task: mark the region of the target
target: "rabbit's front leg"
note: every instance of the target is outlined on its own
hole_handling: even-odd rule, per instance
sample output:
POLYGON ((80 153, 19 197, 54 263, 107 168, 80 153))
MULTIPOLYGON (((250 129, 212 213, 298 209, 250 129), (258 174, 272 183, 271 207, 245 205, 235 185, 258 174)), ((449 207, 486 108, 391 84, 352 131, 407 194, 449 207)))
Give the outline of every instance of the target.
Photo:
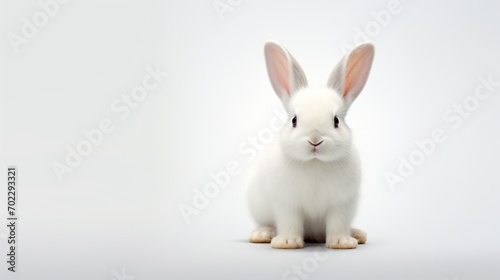
POLYGON ((303 234, 304 236, 303 220, 303 216, 298 209, 291 207, 276 207, 275 212, 276 222, 278 235, 271 239, 271 247, 278 249, 296 249, 304 247, 303 234))
POLYGON ((326 218, 327 218, 326 238, 326 242, 325 247, 333 249, 352 249, 356 248, 358 244, 358 240, 352 236, 351 229, 351 224, 353 217, 353 210, 351 205, 345 205, 341 208, 335 207, 329 210, 326 218))

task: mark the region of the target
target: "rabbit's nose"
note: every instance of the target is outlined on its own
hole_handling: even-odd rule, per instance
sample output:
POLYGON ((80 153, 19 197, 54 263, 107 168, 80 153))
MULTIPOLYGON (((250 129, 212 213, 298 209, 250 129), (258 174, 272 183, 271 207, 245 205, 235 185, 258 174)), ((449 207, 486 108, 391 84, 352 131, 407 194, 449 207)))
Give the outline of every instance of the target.
POLYGON ((308 143, 315 147, 323 143, 323 138, 321 134, 318 131, 314 130, 309 135, 308 139, 308 143))
POLYGON ((310 141, 308 141, 309 143, 310 144, 315 147, 323 143, 323 140, 320 141, 315 143, 314 143, 310 141))

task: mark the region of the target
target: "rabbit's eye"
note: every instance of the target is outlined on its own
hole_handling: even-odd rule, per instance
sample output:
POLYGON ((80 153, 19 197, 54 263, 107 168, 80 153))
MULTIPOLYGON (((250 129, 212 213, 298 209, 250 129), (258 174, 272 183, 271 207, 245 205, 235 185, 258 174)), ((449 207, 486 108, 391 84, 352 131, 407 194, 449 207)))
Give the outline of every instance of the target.
POLYGON ((339 120, 336 115, 334 118, 334 128, 338 128, 339 120))
POLYGON ((297 124, 297 118, 295 115, 294 118, 292 120, 292 126, 295 128, 297 124))

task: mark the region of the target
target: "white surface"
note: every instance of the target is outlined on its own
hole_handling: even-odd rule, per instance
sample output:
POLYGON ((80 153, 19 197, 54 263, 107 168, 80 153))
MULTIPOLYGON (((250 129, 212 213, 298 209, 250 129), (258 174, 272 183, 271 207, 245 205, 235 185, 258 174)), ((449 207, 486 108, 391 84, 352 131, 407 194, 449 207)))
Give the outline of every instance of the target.
MULTIPOLYGON (((122 270, 138 279, 294 279, 286 271, 313 259, 318 243, 296 251, 273 250, 267 245, 247 244, 246 239, 253 226, 244 203, 243 175, 248 165, 248 155, 237 150, 266 127, 280 105, 266 77, 262 47, 266 39, 274 39, 286 45, 303 67, 311 84, 324 84, 331 69, 343 54, 339 45, 353 43, 357 28, 364 29, 373 19, 371 12, 386 9, 390 1, 243 1, 220 20, 210 1, 70 1, 15 54, 6 34, 20 32, 23 19, 41 10, 36 1, 1 2, 0 168, 15 164, 19 170, 19 273, 7 272, 5 263, 0 266, 1 279, 117 279, 122 270), (102 118, 110 118, 117 127, 60 184, 50 164, 64 161, 66 146, 75 147, 83 138, 81 130, 96 128, 102 118), (194 188, 201 189, 212 180, 209 173, 222 171, 231 160, 239 163, 242 171, 187 225, 179 212, 178 205, 191 203, 194 188), (109 109, 112 102, 143 81, 146 67, 158 65, 170 75, 124 120, 109 109)), ((351 251, 324 251, 330 255, 306 276, 312 279, 496 279, 500 276, 499 172, 500 159, 498 117, 500 86, 455 130, 442 114, 473 93, 481 77, 492 75, 494 81, 500 80, 499 2, 454 1, 452 6, 436 1, 401 1, 402 10, 370 40, 376 45, 375 62, 368 83, 347 117, 363 156, 364 174, 362 200, 355 225, 369 232, 368 244, 351 251), (400 156, 406 157, 417 148, 413 141, 429 137, 435 128, 442 128, 447 137, 414 173, 392 191, 383 176, 387 171, 396 172, 400 156)), ((6 255, 6 227, 0 227, 0 253, 6 255)), ((0 191, 0 209, 5 209, 6 191, 0 191)), ((6 182, 6 171, 1 171, 0 181, 6 182)))

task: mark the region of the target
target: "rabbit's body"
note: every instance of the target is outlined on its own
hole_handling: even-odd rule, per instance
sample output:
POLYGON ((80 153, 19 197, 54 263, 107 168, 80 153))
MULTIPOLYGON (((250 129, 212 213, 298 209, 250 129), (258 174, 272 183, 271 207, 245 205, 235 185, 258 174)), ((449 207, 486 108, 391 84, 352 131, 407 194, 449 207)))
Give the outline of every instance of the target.
POLYGON ((273 248, 303 248, 304 238, 325 243, 328 248, 355 248, 358 244, 366 242, 366 235, 362 231, 350 229, 356 211, 361 178, 361 172, 358 154, 352 144, 351 132, 345 122, 345 116, 351 104, 361 91, 367 79, 373 57, 373 45, 364 44, 351 51, 332 72, 327 87, 316 88, 308 87, 306 77, 297 62, 281 45, 274 43, 267 43, 265 50, 267 66, 271 82, 275 91, 280 98, 290 118, 276 139, 262 152, 253 169, 249 178, 248 200, 250 212, 259 226, 251 233, 250 242, 270 242, 273 248))
POLYGON ((304 238, 319 242, 325 242, 326 232, 326 217, 329 212, 334 215, 341 215, 350 220, 355 213, 355 209, 358 196, 360 171, 359 162, 355 151, 351 151, 352 157, 338 162, 334 161, 325 163, 318 160, 304 163, 291 160, 279 152, 279 147, 271 147, 280 145, 278 141, 274 141, 269 148, 262 152, 263 156, 259 159, 254 172, 258 174, 265 174, 265 176, 253 176, 248 194, 251 215, 260 226, 276 227, 276 208, 288 208, 290 216, 281 217, 285 219, 302 219, 304 238), (290 186, 295 186, 292 192, 290 186))

